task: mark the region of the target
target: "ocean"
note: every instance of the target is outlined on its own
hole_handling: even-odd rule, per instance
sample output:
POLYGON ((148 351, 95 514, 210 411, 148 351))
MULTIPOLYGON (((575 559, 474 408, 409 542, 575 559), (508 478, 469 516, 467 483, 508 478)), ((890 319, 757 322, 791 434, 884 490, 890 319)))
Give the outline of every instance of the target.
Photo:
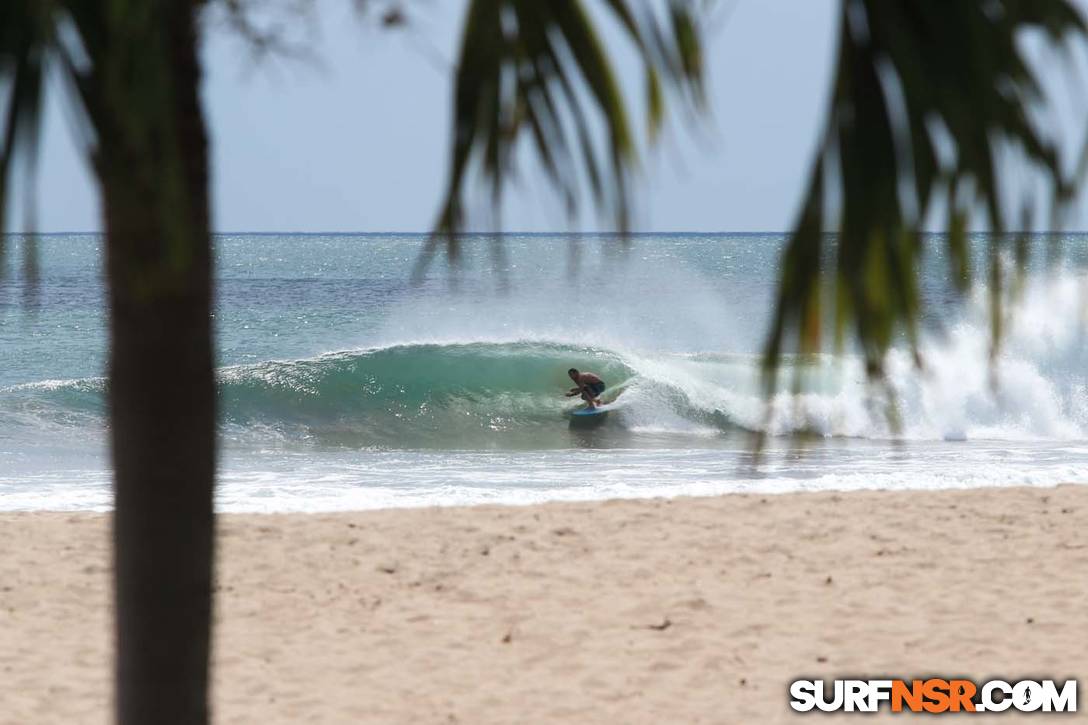
MULTIPOLYGON (((803 393, 779 392, 768 411, 760 390, 760 354, 773 308, 777 265, 784 234, 637 234, 626 243, 613 236, 546 234, 467 237, 457 266, 438 256, 414 279, 427 237, 401 234, 217 234, 217 324, 221 449, 217 508, 222 511, 298 511, 751 492, 1046 485, 1088 479, 1088 352, 1085 339, 1088 234, 1061 237, 1060 252, 1038 255, 1014 304, 1001 355, 991 364, 986 290, 980 286, 961 300, 952 294, 937 237, 931 237, 921 279, 928 310, 922 322, 922 371, 900 345, 889 355, 888 370, 902 425, 893 430, 855 355, 822 356, 808 363, 803 393), (564 397, 570 366, 598 373, 618 396, 603 426, 570 427, 567 414, 578 402, 564 397), (753 432, 767 432, 763 454, 753 456, 753 432)), ((39 242, 40 282, 32 290, 19 272, 22 239, 10 236, 0 292, 0 510, 104 510, 110 507, 104 372, 107 358, 102 236, 90 234, 45 235, 39 242)), ((971 247, 980 262, 987 240, 976 234, 971 247)))

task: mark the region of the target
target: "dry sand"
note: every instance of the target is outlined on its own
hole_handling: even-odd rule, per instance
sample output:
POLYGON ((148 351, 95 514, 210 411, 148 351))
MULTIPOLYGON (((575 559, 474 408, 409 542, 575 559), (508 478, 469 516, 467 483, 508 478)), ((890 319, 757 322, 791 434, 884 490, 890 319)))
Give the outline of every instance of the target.
MULTIPOLYGON (((840 720, 817 715, 793 716, 787 705, 787 683, 800 676, 887 675, 1048 676, 1088 677, 1088 486, 966 491, 833 493, 346 513, 331 515, 223 515, 214 708, 217 722, 568 723, 670 722, 759 723, 791 719, 840 720)), ((90 514, 0 514, 0 721, 18 723, 95 723, 109 720, 109 603, 106 516, 90 514)))

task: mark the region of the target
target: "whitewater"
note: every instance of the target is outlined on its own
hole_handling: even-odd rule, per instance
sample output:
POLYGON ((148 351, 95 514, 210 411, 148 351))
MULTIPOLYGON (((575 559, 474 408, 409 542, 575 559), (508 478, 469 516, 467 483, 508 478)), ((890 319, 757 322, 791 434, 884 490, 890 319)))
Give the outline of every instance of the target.
MULTIPOLYGON (((952 293, 936 236, 923 266, 922 369, 901 345, 888 356, 888 375, 900 426, 894 428, 855 354, 784 361, 784 380, 802 365, 805 389, 764 399, 759 358, 773 307, 776 265, 786 237, 773 234, 645 234, 629 240, 589 235, 513 235, 468 237, 458 266, 438 258, 413 280, 426 237, 400 234, 346 235, 217 235, 217 330, 221 455, 217 506, 223 511, 302 511, 748 492, 1046 485, 1088 479, 1088 352, 1084 336, 1088 281, 1088 235, 1061 238, 1061 253, 1031 267, 1021 295, 1010 304, 1006 338, 998 356, 991 360, 987 292, 981 285, 961 299, 952 293), (606 380, 615 408, 601 428, 569 427, 568 367, 594 371, 606 380), (759 433, 765 434, 762 454, 752 452, 759 433)), ((18 273, 20 242, 9 245, 0 298, 0 510, 110 508, 105 401, 106 325, 101 236, 48 235, 39 242, 41 280, 32 288, 18 273)), ((984 257, 985 236, 972 239, 977 263, 984 257)))

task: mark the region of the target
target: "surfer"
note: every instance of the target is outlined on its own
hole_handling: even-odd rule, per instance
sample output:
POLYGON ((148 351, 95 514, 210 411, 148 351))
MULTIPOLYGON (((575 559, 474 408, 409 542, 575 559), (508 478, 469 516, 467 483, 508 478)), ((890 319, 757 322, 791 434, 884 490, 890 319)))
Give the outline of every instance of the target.
POLYGON ((575 368, 570 368, 568 372, 569 377, 578 385, 567 392, 566 397, 572 397, 581 393, 581 398, 587 402, 587 408, 592 409, 601 404, 599 397, 604 391, 606 386, 603 380, 597 375, 591 372, 581 372, 575 368))

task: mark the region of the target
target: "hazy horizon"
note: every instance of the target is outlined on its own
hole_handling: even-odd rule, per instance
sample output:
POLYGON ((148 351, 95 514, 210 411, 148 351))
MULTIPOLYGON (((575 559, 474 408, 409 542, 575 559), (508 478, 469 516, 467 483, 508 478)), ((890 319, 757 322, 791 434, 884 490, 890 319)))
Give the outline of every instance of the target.
MULTIPOLYGON (((437 217, 448 166, 451 78, 465 1, 410 7, 408 28, 383 30, 376 21, 363 22, 346 4, 315 0, 312 31, 298 31, 317 59, 313 64, 280 58, 256 62, 235 32, 210 23, 205 34, 203 99, 211 143, 212 226, 226 233, 274 232, 295 233, 345 232, 426 233, 437 217)), ((771 234, 791 228, 824 118, 836 39, 836 0, 793 0, 779 3, 737 3, 726 12, 713 13, 706 32, 709 116, 695 120, 669 115, 660 144, 643 155, 642 173, 634 180, 633 231, 678 230, 702 233, 728 229, 771 234)), ((71 132, 70 115, 54 85, 47 99, 38 180, 37 229, 46 232, 101 231, 96 186, 71 132)), ((469 208, 469 226, 487 231, 588 233, 613 231, 611 221, 594 213, 587 193, 581 214, 568 221, 561 201, 549 191, 539 164, 526 153, 497 217, 491 213, 484 193, 469 208)), ((1075 98, 1061 64, 1052 62, 1038 42, 1028 42, 1048 89, 1060 96, 1056 109, 1038 119, 1066 145, 1079 144, 1088 97, 1075 98)), ((607 21, 602 25, 638 132, 643 128, 642 78, 636 58, 607 21)), ((1038 180, 1005 163, 1012 199, 1022 188, 1040 190, 1038 180)), ((1088 195, 1082 191, 1067 226, 1088 229, 1088 195)), ((9 230, 23 228, 25 198, 15 189, 9 230)), ((1076 70, 1088 77, 1088 63, 1080 51, 1072 54, 1076 70)), ((1033 218, 1044 221, 1050 217, 1040 207, 1033 218)), ((925 226, 940 224, 939 208, 925 226)))

